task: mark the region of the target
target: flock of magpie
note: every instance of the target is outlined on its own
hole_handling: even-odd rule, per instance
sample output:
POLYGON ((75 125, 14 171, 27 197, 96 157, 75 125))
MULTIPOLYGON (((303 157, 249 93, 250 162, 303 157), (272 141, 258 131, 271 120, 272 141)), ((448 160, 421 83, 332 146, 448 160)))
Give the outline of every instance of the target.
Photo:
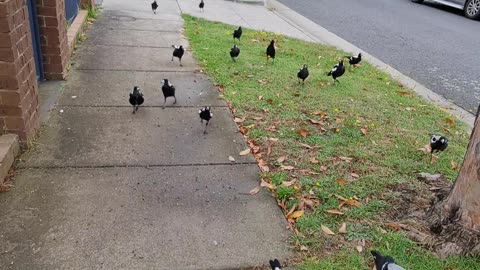
MULTIPOLYGON (((383 256, 378 252, 373 250, 371 253, 377 270, 405 270, 401 266, 397 265, 392 257, 388 256, 383 256)), ((448 145, 448 139, 443 136, 430 134, 430 147, 431 159, 434 152, 440 152, 445 150, 448 145)), ((144 98, 138 86, 135 86, 130 94, 129 101, 134 108, 132 113, 135 114, 138 109, 144 102, 144 98)), ((164 96, 164 102, 162 107, 164 109, 167 98, 171 97, 175 98, 173 104, 176 104, 175 87, 166 79, 161 81, 162 87, 162 92, 164 96)), ((241 26, 233 31, 233 36, 234 44, 230 51, 230 58, 235 62, 240 53, 240 48, 235 44, 235 40, 240 41, 243 32, 241 26)), ((345 72, 344 62, 341 60, 326 74, 334 79, 334 85, 345 72)), ((198 113, 202 123, 206 120, 204 134, 206 134, 209 121, 213 118, 213 114, 209 106, 200 109, 198 113)), ((276 51, 275 44, 275 40, 271 40, 266 49, 267 63, 270 58, 275 62, 276 51)), ((297 77, 302 84, 304 84, 309 75, 308 67, 305 63, 297 73, 297 77)), ((180 66, 182 66, 181 60, 185 52, 182 46, 171 45, 174 49, 171 61, 175 58, 179 59, 180 66)), ((361 52, 356 56, 345 56, 351 66, 355 66, 361 62, 362 58, 361 52)), ((278 259, 270 260, 270 265, 273 270, 281 270, 281 265, 278 259)), ((156 1, 151 4, 152 10, 155 15, 158 5, 156 1)), ((199 7, 202 12, 204 10, 205 2, 201 0, 199 7)))

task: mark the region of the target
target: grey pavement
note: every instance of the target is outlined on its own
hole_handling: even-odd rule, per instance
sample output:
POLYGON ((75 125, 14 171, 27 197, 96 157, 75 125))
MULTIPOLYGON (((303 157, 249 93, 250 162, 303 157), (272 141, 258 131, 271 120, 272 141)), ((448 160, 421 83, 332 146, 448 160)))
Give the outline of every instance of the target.
POLYGON ((104 0, 102 14, 87 33, 87 39, 76 52, 68 80, 61 84, 62 92, 33 148, 21 157, 14 187, 10 192, 0 194, 0 269, 238 269, 266 265, 271 258, 286 259, 289 255, 287 223, 271 195, 265 189, 254 196, 245 194, 259 185, 259 170, 252 156, 238 156, 247 146, 233 121, 232 116, 213 83, 200 71, 188 50, 182 67, 171 61, 171 42, 180 42, 188 48, 183 36, 179 5, 173 0, 161 1, 162 14, 152 15, 149 1, 131 0, 104 0), (134 115, 128 101, 128 94, 135 85, 141 86, 146 98, 145 105, 134 115), (162 109, 163 98, 159 82, 166 77, 177 87, 178 103, 167 100, 167 107, 162 109), (214 115, 207 135, 203 135, 203 127, 198 116, 198 108, 212 105, 214 115), (228 161, 232 155, 236 162, 228 161))

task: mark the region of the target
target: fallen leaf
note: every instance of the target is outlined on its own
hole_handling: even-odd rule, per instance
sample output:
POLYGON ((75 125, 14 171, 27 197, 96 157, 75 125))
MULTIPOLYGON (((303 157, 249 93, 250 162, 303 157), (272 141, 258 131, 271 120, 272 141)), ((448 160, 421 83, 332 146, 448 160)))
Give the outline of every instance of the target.
POLYGON ((356 248, 359 253, 361 253, 363 251, 363 247, 359 245, 356 247, 356 248))
POLYGON ((304 213, 304 211, 302 210, 298 210, 300 211, 295 211, 287 216, 287 218, 292 219, 296 219, 301 217, 304 213))
POLYGON ((268 188, 272 187, 272 185, 264 180, 263 178, 261 181, 261 182, 260 186, 263 187, 268 187, 268 188))
POLYGON ((446 120, 447 124, 449 124, 450 128, 454 128, 455 127, 455 123, 452 119, 448 118, 444 119, 446 120))
POLYGON ((221 93, 222 92, 224 91, 224 86, 222 85, 218 85, 218 89, 221 93))
POLYGON ((284 156, 282 156, 278 158, 277 161, 277 162, 281 163, 285 161, 286 159, 286 157, 284 156))
POLYGON ((408 98, 413 98, 413 93, 412 93, 405 91, 398 91, 397 93, 408 98))
POLYGON ((344 215, 344 213, 340 211, 332 209, 333 210, 326 210, 326 212, 331 214, 338 215, 344 215))
POLYGON ((456 164, 455 164, 453 160, 452 160, 450 164, 451 164, 451 169, 453 170, 457 170, 458 168, 456 164))
POLYGON ((368 129, 367 127, 360 127, 361 132, 364 136, 367 135, 368 129))
POLYGON ((250 195, 254 195, 258 193, 260 191, 260 187, 258 187, 260 186, 256 187, 249 192, 250 195))
POLYGON ((272 125, 270 126, 264 130, 274 132, 276 131, 276 126, 274 125, 272 125))
POLYGON ((335 119, 336 123, 341 123, 345 120, 344 119, 340 117, 336 117, 335 119))
POLYGON ((308 251, 308 248, 307 247, 302 245, 300 248, 301 251, 308 251))
POLYGON ((257 80, 258 83, 262 85, 264 85, 268 83, 268 81, 263 79, 261 79, 257 80))
POLYGON ((263 117, 254 117, 253 119, 258 121, 263 119, 263 117))
POLYGON ((436 164, 437 160, 438 159, 436 155, 432 155, 431 158, 431 164, 436 164))
POLYGON ((302 128, 302 129, 297 130, 296 133, 300 135, 305 138, 307 137, 308 133, 308 131, 307 130, 302 128))
POLYGON ((334 235, 336 234, 327 227, 323 225, 321 225, 321 228, 324 233, 324 234, 329 235, 334 235))
POLYGON ((327 171, 327 167, 324 166, 320 166, 320 171, 322 172, 326 172, 327 171))
POLYGON ((346 234, 347 232, 346 225, 345 221, 344 224, 343 222, 338 232, 342 234, 346 234))
POLYGON ((319 163, 318 159, 317 161, 315 157, 311 157, 313 158, 310 158, 309 162, 310 160, 310 163, 314 164, 318 164, 319 163))
POLYGON ((315 111, 311 114, 321 116, 322 119, 325 115, 326 114, 320 111, 315 111))
POLYGON ((340 156, 339 159, 348 163, 351 162, 352 158, 340 156))
MULTIPOLYGON (((341 204, 342 206, 345 205, 353 206, 357 207, 361 206, 361 203, 356 200, 353 199, 349 199, 345 201, 341 204)), ((341 208, 340 206, 339 208, 341 208)))
POLYGON ((261 166, 261 170, 264 172, 269 172, 269 167, 265 165, 266 166, 261 166))
POLYGON ((249 154, 251 150, 249 149, 251 148, 248 148, 244 150, 239 153, 240 156, 245 156, 249 154))
POLYGON ((318 125, 322 125, 325 123, 322 121, 316 120, 309 118, 308 117, 308 121, 313 124, 318 125))
POLYGON ((347 180, 340 178, 336 179, 336 182, 341 185, 345 185, 349 182, 347 180))
POLYGON ((259 96, 258 99, 261 100, 263 99, 263 96, 259 96))
POLYGON ((400 226, 398 224, 394 223, 389 223, 385 224, 385 225, 393 230, 398 232, 399 230, 400 232, 400 226))
POLYGON ((307 206, 312 207, 313 207, 313 203, 314 204, 312 200, 308 199, 305 199, 304 201, 307 206))
POLYGON ((234 162, 235 161, 234 157, 230 156, 228 157, 229 161, 234 162))
POLYGON ((293 185, 297 180, 298 179, 294 179, 290 181, 284 181, 282 182, 282 186, 288 187, 293 185))
POLYGON ((268 145, 267 148, 267 154, 266 152, 267 156, 271 156, 270 155, 272 151, 272 149, 271 145, 268 145))
POLYGON ((287 165, 289 166, 283 165, 281 165, 281 168, 285 170, 292 170, 295 168, 293 166, 287 165))
POLYGON ((424 152, 425 153, 429 153, 431 152, 431 148, 430 144, 428 144, 418 149, 418 151, 424 152))
POLYGON ((269 141, 276 142, 280 141, 279 140, 278 138, 269 138, 269 141))
POLYGON ((354 178, 358 179, 359 177, 359 175, 355 173, 351 173, 351 176, 354 178))
POLYGON ((288 212, 286 215, 287 217, 292 214, 295 210, 296 209, 296 205, 294 205, 288 212))
POLYGON ((241 118, 235 117, 234 120, 235 123, 243 123, 245 120, 245 118, 241 118))
POLYGON ((308 149, 313 149, 313 147, 307 144, 301 143, 300 144, 300 145, 308 149))

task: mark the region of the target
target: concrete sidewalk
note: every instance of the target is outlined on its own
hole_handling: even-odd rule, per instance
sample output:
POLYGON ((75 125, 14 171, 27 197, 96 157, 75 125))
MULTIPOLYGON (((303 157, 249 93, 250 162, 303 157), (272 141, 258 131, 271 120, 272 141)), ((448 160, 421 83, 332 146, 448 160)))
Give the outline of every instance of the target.
POLYGON ((77 52, 63 93, 33 150, 23 155, 13 190, 0 194, 0 269, 236 269, 267 264, 269 259, 289 256, 287 223, 269 192, 264 190, 254 196, 244 194, 259 185, 258 167, 251 156, 241 157, 238 153, 247 147, 224 101, 219 98, 217 90, 205 75, 199 72, 190 53, 186 54, 182 67, 171 61, 172 44, 188 45, 182 34, 181 10, 175 0, 160 1, 159 13, 155 16, 150 9, 150 1, 130 0, 104 0, 102 14, 88 32, 87 39, 77 52), (167 77, 177 88, 177 104, 162 110, 160 81, 167 77), (140 85, 146 98, 145 105, 133 116, 127 95, 135 85, 140 85), (207 105, 212 106, 214 114, 208 135, 204 135, 197 113, 199 108, 207 105), (228 156, 233 156, 237 161, 230 162, 228 156))

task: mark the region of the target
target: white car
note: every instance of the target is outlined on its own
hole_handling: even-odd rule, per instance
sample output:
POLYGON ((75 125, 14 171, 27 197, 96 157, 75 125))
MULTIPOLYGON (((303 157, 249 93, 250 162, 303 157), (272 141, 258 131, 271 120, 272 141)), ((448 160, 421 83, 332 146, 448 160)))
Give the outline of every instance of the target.
MULTIPOLYGON (((431 1, 449 6, 460 9, 464 11, 464 15, 468 18, 476 20, 480 19, 480 0, 431 0, 431 1)), ((411 0, 413 2, 418 3, 422 3, 425 1, 423 0, 411 0)))

